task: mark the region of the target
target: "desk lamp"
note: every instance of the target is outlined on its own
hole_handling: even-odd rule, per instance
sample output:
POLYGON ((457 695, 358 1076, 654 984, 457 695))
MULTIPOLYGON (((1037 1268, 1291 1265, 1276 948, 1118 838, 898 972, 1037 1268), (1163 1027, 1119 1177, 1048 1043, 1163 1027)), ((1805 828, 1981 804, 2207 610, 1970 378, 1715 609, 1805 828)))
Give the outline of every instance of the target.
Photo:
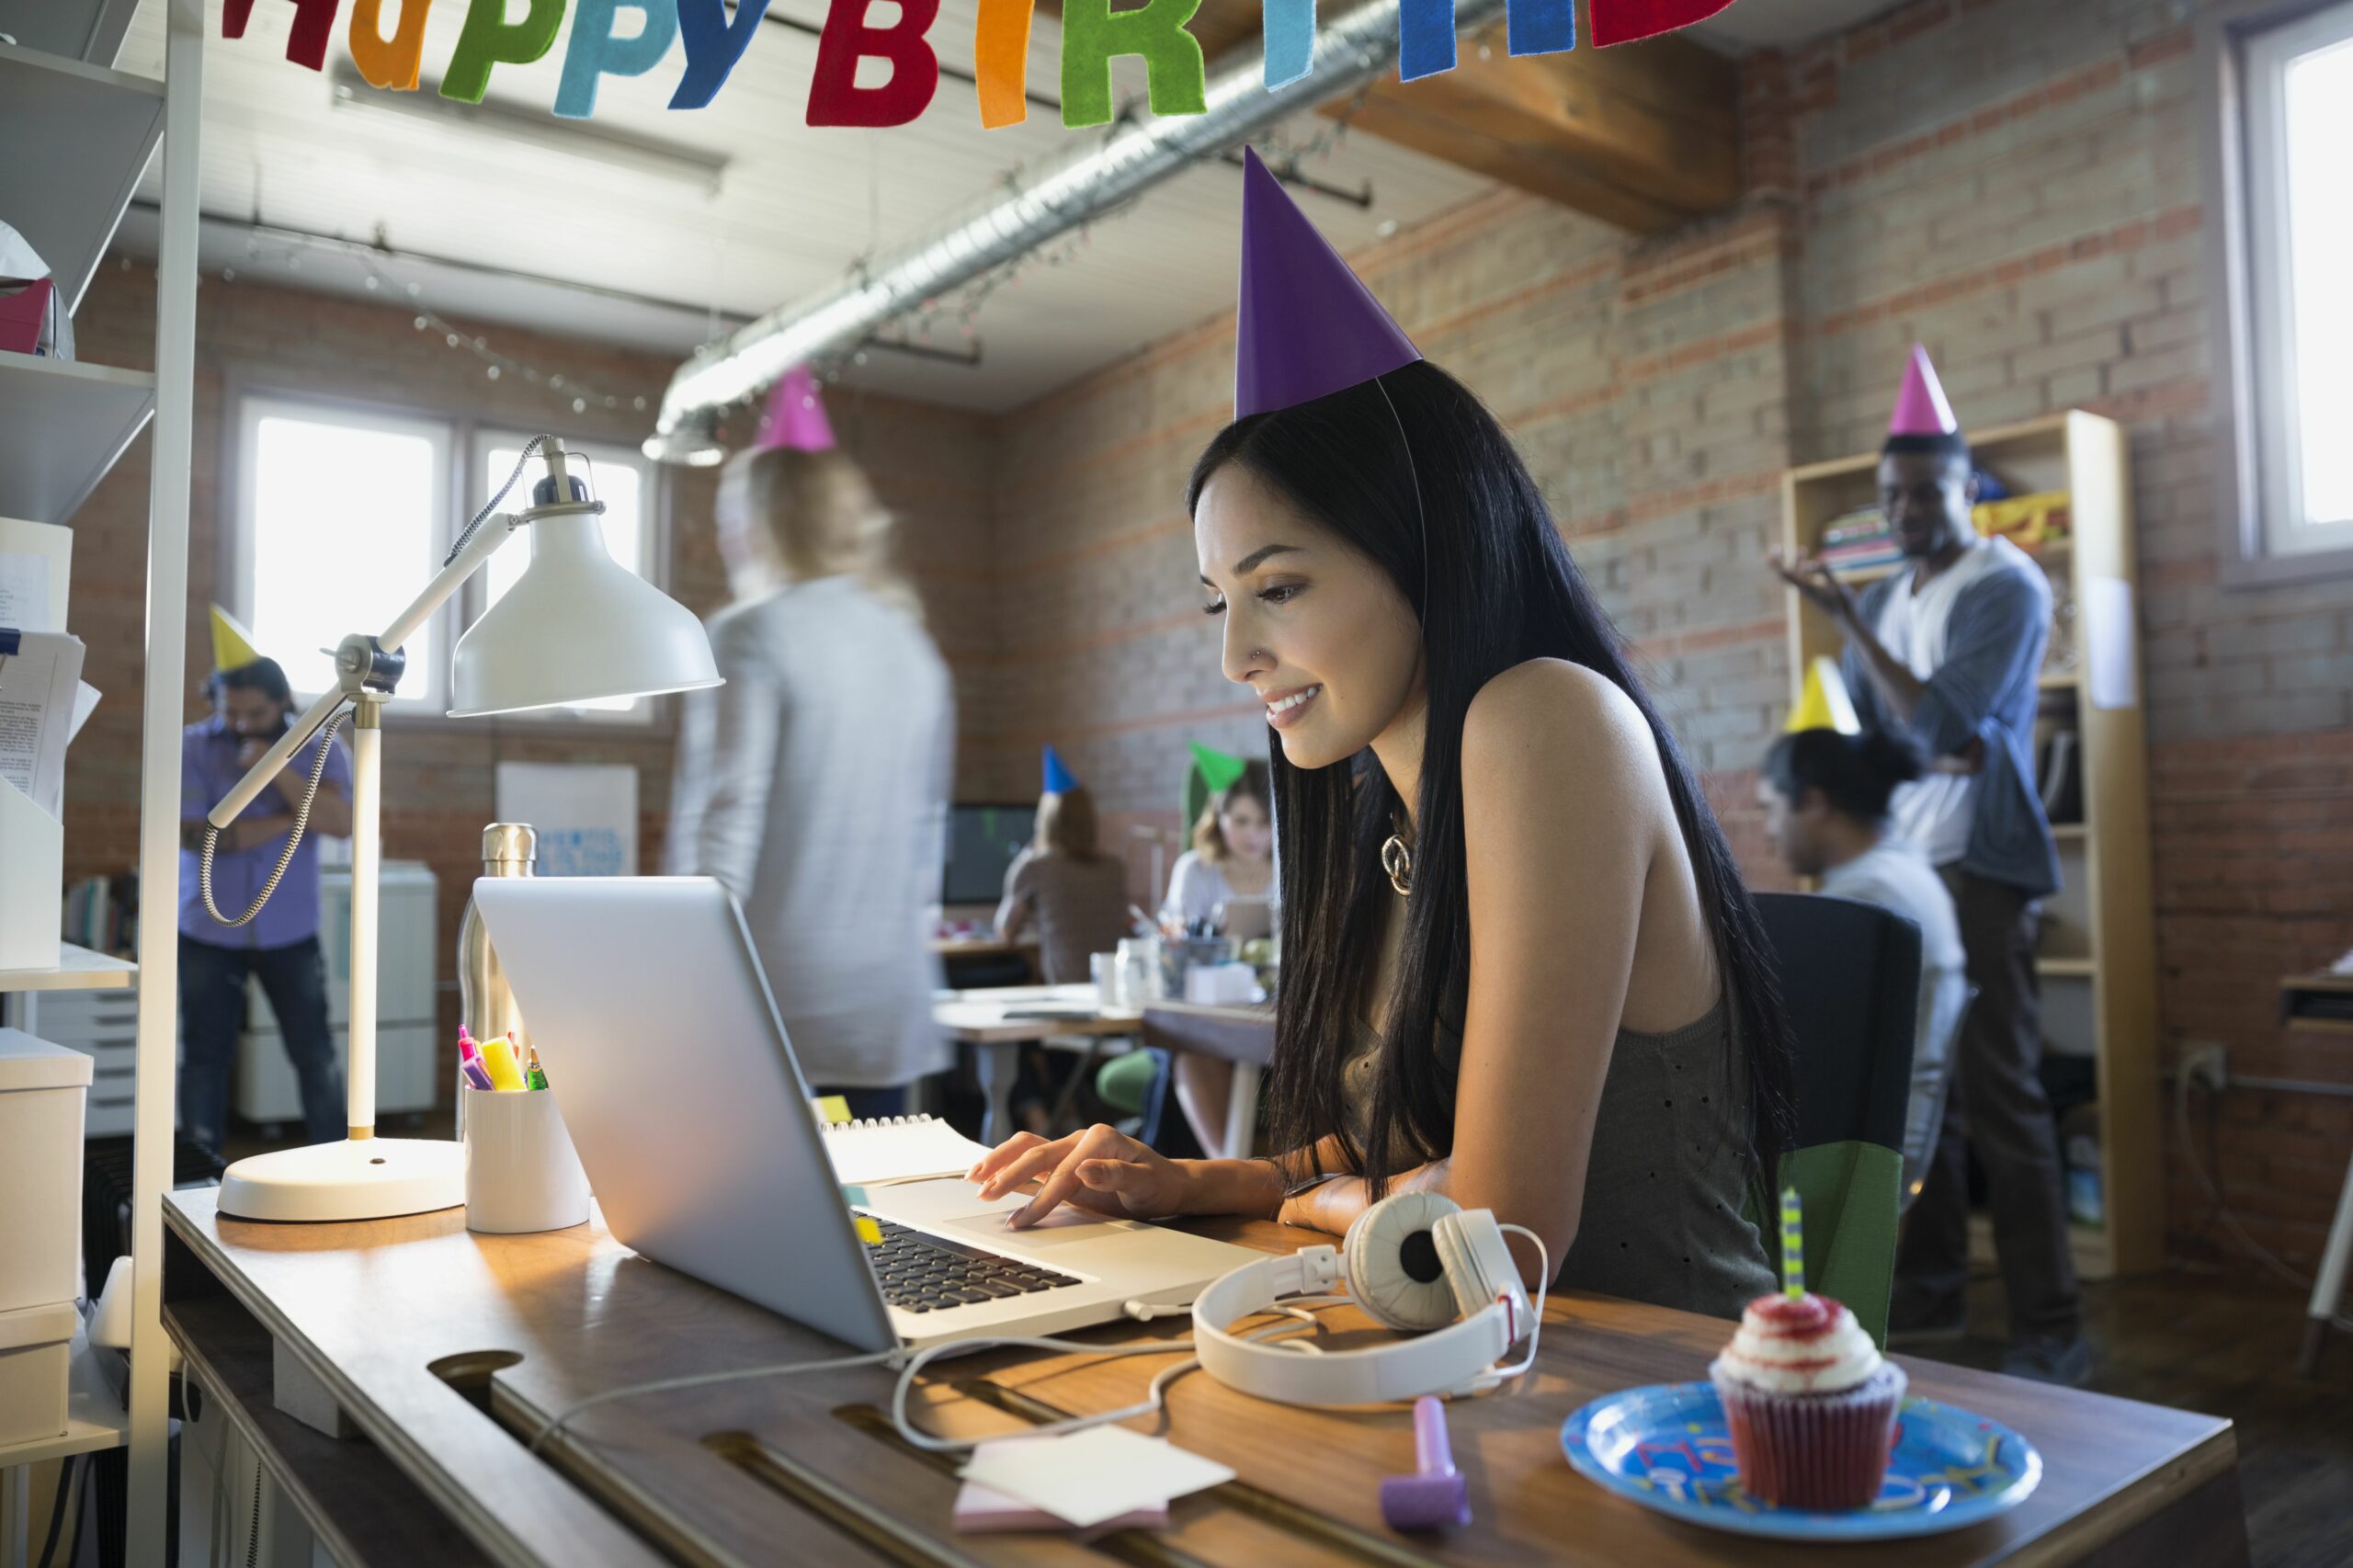
POLYGON ((335 730, 349 717, 353 729, 350 1008, 347 1140, 248 1157, 230 1165, 222 1183, 221 1211, 243 1219, 323 1221, 380 1218, 446 1208, 463 1203, 464 1150, 456 1141, 378 1138, 375 1134, 377 936, 381 864, 381 714, 405 665, 403 646, 516 530, 532 529, 532 559, 523 576, 459 641, 452 664, 452 718, 476 717, 722 685, 705 631, 692 613, 608 556, 597 519, 605 509, 553 437, 530 441, 509 479, 460 535, 438 574, 379 636, 347 636, 335 652, 337 687, 320 696, 210 813, 202 855, 203 902, 215 921, 240 926, 258 914, 293 858, 318 790, 335 730), (276 869, 243 917, 225 916, 213 905, 210 877, 217 837, 314 736, 320 741, 303 800, 276 869), (515 514, 493 512, 536 453, 546 465, 529 506, 515 514))

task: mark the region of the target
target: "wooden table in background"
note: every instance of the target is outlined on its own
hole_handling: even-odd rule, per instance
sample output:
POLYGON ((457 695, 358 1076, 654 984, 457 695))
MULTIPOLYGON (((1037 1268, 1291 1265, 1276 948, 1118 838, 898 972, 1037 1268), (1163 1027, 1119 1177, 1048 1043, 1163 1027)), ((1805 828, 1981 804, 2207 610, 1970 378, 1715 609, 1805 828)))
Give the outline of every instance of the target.
POLYGON ((1221 1006, 1165 1002, 1148 1005, 1143 1013, 1142 1036, 1145 1045, 1211 1057, 1233 1064, 1233 1086, 1227 1110, 1224 1152, 1228 1157, 1246 1158, 1253 1153, 1262 1071, 1272 1062, 1275 1040, 1273 1005, 1221 1006))
POLYGON ((989 1103, 982 1140, 995 1144, 1013 1131, 1012 1093, 1018 1070, 1018 1045, 1031 1040, 1092 1054, 1097 1040, 1138 1033, 1140 1015, 1134 1010, 1102 1006, 1093 983, 943 991, 934 994, 933 1018, 947 1039, 978 1049, 983 1089, 989 1103))
MULTIPOLYGON (((893 1375, 881 1367, 729 1383, 614 1402, 585 1413, 537 1458, 526 1442, 550 1416, 608 1389, 673 1376, 838 1356, 837 1343, 628 1252, 592 1221, 567 1231, 511 1237, 469 1233, 460 1210, 346 1225, 271 1225, 221 1219, 211 1189, 167 1194, 165 1327, 347 1568, 817 1563, 1099 1568, 1105 1563, 1439 1565, 1539 1562, 1804 1565, 1886 1561, 1885 1551, 1745 1540, 1671 1522, 1584 1481, 1563 1460, 1557 1433, 1567 1413, 1605 1392, 1701 1377, 1728 1324, 1582 1294, 1549 1301, 1538 1369, 1506 1391, 1450 1406, 1454 1452, 1469 1478, 1475 1523, 1443 1535, 1403 1537, 1379 1526, 1378 1481, 1414 1462, 1409 1411, 1313 1412, 1248 1399, 1196 1372, 1172 1385, 1166 1434, 1239 1471, 1236 1481, 1176 1502, 1166 1531, 1115 1533, 1089 1546, 1066 1534, 957 1535, 954 1461, 904 1446, 885 1413, 893 1375), (272 1344, 319 1382, 369 1442, 335 1442, 295 1423, 271 1404, 272 1344)), ((1986 1563, 2243 1564, 2247 1557, 2234 1436, 2227 1421, 1904 1358, 1915 1391, 2009 1424, 2039 1445, 2047 1467, 2036 1494, 1996 1520, 1900 1545, 1907 1568, 1986 1563)), ((1055 1415, 1131 1403, 1164 1360, 1071 1355, 972 1357, 940 1364, 919 1390, 922 1422, 961 1435, 1015 1431, 1055 1415)), ((1229 1221, 1204 1229, 1270 1251, 1324 1239, 1265 1223, 1229 1221)), ((1106 1344, 1184 1337, 1183 1320, 1091 1331, 1106 1344)), ((1363 1324, 1351 1309, 1327 1310, 1337 1328, 1363 1324)))

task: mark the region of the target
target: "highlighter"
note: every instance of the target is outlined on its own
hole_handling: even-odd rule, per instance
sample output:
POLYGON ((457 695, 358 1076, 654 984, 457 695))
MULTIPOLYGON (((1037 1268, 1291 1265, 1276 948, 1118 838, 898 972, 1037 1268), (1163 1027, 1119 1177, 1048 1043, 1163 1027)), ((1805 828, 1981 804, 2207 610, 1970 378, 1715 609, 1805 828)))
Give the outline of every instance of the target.
POLYGON ((503 1091, 520 1091, 526 1089, 526 1082, 517 1063, 511 1041, 507 1036, 501 1036, 478 1043, 483 1062, 495 1089, 503 1091))

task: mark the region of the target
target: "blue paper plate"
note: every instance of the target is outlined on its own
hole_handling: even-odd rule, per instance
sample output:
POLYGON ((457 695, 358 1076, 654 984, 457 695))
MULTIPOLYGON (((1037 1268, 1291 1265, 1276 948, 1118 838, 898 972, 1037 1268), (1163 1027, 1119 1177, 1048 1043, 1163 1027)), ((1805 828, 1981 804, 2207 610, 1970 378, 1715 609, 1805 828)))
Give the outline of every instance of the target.
POLYGON ((1926 1398, 1907 1397, 1901 1409, 1897 1440, 1880 1498, 1869 1508, 1832 1513, 1781 1509, 1747 1495, 1740 1486, 1722 1405, 1711 1382, 1654 1385, 1625 1391, 1581 1407, 1565 1421, 1561 1438, 1569 1463, 1594 1482, 1641 1505, 1698 1525, 1745 1534, 1815 1540, 1880 1540, 1942 1532, 1976 1523, 2006 1511, 2031 1494, 2042 1475, 2039 1452, 2015 1431, 1995 1422, 1926 1398))

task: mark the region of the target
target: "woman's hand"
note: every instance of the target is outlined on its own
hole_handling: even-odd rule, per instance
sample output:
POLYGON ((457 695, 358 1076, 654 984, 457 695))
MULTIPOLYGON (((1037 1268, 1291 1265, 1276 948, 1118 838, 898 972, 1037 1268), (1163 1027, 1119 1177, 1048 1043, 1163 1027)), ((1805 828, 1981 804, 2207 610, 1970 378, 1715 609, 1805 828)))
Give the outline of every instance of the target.
POLYGON ((979 1183, 983 1199, 994 1199, 1037 1177, 1040 1189, 1027 1206, 1009 1216, 1009 1226, 1018 1231, 1035 1224, 1065 1200, 1118 1218, 1154 1219, 1188 1212, 1196 1196, 1187 1162, 1172 1161, 1107 1124, 1100 1124, 1051 1142, 1024 1131, 998 1146, 967 1173, 967 1179, 979 1183))

